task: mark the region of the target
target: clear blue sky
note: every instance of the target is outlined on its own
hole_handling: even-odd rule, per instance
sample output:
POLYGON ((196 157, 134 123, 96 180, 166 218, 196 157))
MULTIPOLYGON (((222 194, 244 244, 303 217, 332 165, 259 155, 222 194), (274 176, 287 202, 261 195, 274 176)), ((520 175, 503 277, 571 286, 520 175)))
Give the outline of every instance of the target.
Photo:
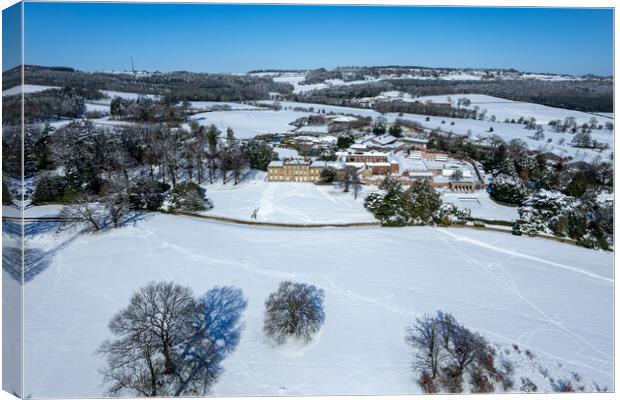
POLYGON ((22 7, 20 3, 16 3, 2 11, 2 33, 3 37, 2 50, 2 63, 3 71, 13 68, 21 64, 21 38, 22 26, 21 9, 22 7))
POLYGON ((132 55, 137 69, 168 71, 183 70, 206 72, 245 72, 252 69, 332 67, 350 65, 415 65, 445 67, 501 67, 536 72, 609 75, 613 73, 613 11, 609 9, 557 9, 405 7, 287 6, 273 6, 177 4, 43 3, 34 2, 25 4, 25 63, 30 64, 73 67, 86 70, 130 69, 132 55))

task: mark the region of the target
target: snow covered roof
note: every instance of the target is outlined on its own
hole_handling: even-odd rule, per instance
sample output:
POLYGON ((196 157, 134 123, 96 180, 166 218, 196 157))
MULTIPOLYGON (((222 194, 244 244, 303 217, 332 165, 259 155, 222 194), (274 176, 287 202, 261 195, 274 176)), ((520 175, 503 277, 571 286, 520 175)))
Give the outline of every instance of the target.
POLYGON ((352 122, 357 120, 357 118, 351 116, 347 116, 341 115, 343 116, 338 116, 332 119, 332 121, 337 122, 341 122, 343 123, 348 122, 352 122))
POLYGON ((388 134, 386 134, 375 137, 370 140, 375 143, 385 145, 390 144, 396 142, 397 138, 393 136, 388 134))
POLYGON ((315 143, 319 143, 320 141, 319 139, 313 136, 301 135, 300 136, 296 136, 295 139, 297 141, 302 141, 315 143))

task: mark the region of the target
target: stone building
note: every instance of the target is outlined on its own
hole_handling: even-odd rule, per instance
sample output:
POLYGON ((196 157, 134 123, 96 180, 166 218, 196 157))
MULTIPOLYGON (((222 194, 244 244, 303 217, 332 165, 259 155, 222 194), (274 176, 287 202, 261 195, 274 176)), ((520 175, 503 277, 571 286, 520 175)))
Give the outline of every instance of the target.
POLYGON ((274 182, 319 182, 321 170, 327 166, 326 162, 297 159, 286 159, 282 161, 271 161, 267 169, 267 180, 274 182))

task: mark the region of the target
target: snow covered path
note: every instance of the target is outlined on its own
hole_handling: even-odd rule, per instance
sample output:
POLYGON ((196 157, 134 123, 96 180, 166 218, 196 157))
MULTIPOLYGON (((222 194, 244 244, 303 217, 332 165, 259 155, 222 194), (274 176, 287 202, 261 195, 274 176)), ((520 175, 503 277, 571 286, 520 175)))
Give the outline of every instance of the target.
MULTIPOLYGON (((246 227, 168 215, 154 215, 132 226, 99 234, 87 234, 71 240, 49 234, 34 237, 30 247, 59 248, 49 259, 49 266, 26 285, 26 393, 35 397, 100 396, 103 391, 98 371, 103 360, 94 353, 101 342, 110 336, 106 325, 117 310, 126 305, 132 292, 152 280, 170 280, 192 287, 197 294, 217 285, 231 285, 241 288, 249 303, 244 315, 245 327, 239 347, 224 363, 225 371, 213 389, 216 396, 251 395, 389 394, 420 392, 409 369, 413 354, 404 341, 405 329, 419 316, 439 309, 453 313, 461 322, 485 335, 490 341, 509 346, 513 343, 533 351, 556 378, 564 377, 557 363, 580 373, 585 381, 612 386, 613 350, 613 255, 545 240, 470 230, 443 228, 355 228, 291 229, 246 227), (283 279, 308 282, 325 289, 326 322, 318 338, 308 346, 275 348, 265 341, 262 329, 264 301, 283 279)), ((545 382, 537 382, 546 391, 545 382)))

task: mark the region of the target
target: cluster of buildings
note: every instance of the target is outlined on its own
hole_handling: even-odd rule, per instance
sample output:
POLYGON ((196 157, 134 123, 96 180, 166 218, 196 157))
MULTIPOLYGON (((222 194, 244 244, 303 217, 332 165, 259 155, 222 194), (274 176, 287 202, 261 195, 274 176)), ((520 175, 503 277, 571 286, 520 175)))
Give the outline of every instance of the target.
POLYGON ((273 182, 316 182, 320 181, 321 172, 324 168, 331 167, 338 171, 348 167, 353 167, 357 169, 362 182, 371 185, 379 185, 388 176, 406 185, 421 179, 429 180, 436 187, 445 187, 452 190, 465 191, 471 191, 483 187, 483 179, 474 166, 466 161, 451 159, 446 154, 421 151, 410 151, 395 153, 387 153, 376 151, 362 152, 346 151, 337 153, 337 161, 320 161, 307 158, 289 158, 279 161, 272 161, 268 166, 267 180, 273 182))
MULTIPOLYGON (((380 185, 387 176, 407 185, 421 179, 428 180, 436 187, 445 187, 452 190, 471 191, 484 187, 484 176, 480 168, 466 161, 454 159, 443 153, 427 150, 427 140, 416 136, 398 137, 387 134, 382 135, 368 135, 358 139, 345 151, 336 152, 336 161, 321 161, 310 158, 289 157, 279 161, 272 161, 268 166, 267 180, 273 182, 319 182, 321 178, 321 170, 331 167, 337 171, 349 167, 356 168, 362 182, 369 185, 380 185)), ((308 135, 299 139, 311 143, 322 144, 321 138, 308 135)), ((335 137, 326 134, 328 141, 333 142, 335 137)))

